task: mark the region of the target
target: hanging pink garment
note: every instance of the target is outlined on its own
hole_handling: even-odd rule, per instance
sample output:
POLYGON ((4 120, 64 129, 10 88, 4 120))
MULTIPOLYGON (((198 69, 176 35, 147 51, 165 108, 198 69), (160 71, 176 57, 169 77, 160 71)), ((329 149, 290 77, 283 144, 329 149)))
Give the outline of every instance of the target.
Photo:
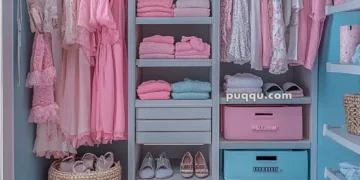
POLYGON ((114 59, 115 83, 115 104, 114 127, 114 135, 113 140, 128 140, 127 127, 127 123, 128 101, 127 97, 128 89, 127 83, 128 75, 128 70, 127 46, 127 24, 127 7, 126 0, 115 0, 112 7, 112 11, 115 21, 117 25, 117 29, 119 33, 119 39, 112 47, 114 59))
POLYGON ((326 18, 325 11, 325 7, 327 2, 323 0, 312 0, 312 6, 311 4, 312 10, 310 16, 312 21, 311 25, 310 34, 308 34, 309 38, 308 47, 307 53, 304 65, 304 67, 311 70, 313 66, 314 61, 315 61, 320 44, 321 40, 324 23, 324 22, 326 18))
POLYGON ((67 141, 70 141, 73 147, 77 148, 82 145, 93 145, 90 135, 90 119, 91 91, 90 86, 91 82, 90 80, 91 76, 90 71, 89 57, 83 49, 83 45, 91 42, 89 39, 88 43, 81 38, 87 34, 85 30, 77 26, 79 12, 85 9, 78 9, 80 6, 80 1, 73 0, 63 1, 63 45, 64 49, 63 50, 62 78, 61 92, 62 100, 60 104, 60 127, 67 141))
MULTIPOLYGON (((120 38, 119 33, 117 30, 117 24, 114 19, 111 9, 112 5, 120 2, 109 0, 103 0, 95 2, 97 0, 91 0, 93 4, 97 3, 96 8, 91 8, 91 11, 96 11, 95 19, 90 19, 90 22, 95 22, 92 24, 98 24, 97 29, 98 44, 96 58, 95 69, 93 83, 91 125, 92 138, 96 144, 106 144, 115 140, 125 139, 125 111, 124 86, 123 78, 126 71, 124 71, 122 63, 125 49, 121 46, 124 42, 124 35, 120 38), (113 48, 116 44, 116 49, 113 48)), ((121 26, 122 30, 125 29, 125 26, 121 26)), ((126 18, 120 15, 119 18, 126 18)))
POLYGON ((272 19, 270 19, 269 13, 269 5, 268 0, 261 0, 261 24, 262 44, 262 63, 263 67, 267 68, 270 66, 273 49, 272 48, 271 36, 270 27, 270 23, 272 19))
MULTIPOLYGON (((50 39, 54 39, 56 33, 51 32, 58 30, 57 21, 58 18, 57 13, 52 7, 57 4, 52 0, 27 0, 27 5, 30 18, 30 24, 32 32, 35 32, 31 62, 31 71, 28 76, 27 85, 34 88, 33 103, 35 106, 30 113, 30 121, 43 122, 37 124, 36 140, 35 141, 33 151, 37 156, 49 158, 53 156, 56 158, 61 158, 68 155, 76 153, 75 149, 71 147, 70 143, 66 142, 61 131, 59 131, 58 126, 59 121, 58 114, 58 108, 55 102, 54 87, 55 83, 56 71, 54 67, 52 53, 58 56, 58 48, 51 48, 51 44, 50 39), (48 108, 40 108, 40 106, 48 106, 48 108)), ((21 1, 18 2, 21 8, 21 1)))

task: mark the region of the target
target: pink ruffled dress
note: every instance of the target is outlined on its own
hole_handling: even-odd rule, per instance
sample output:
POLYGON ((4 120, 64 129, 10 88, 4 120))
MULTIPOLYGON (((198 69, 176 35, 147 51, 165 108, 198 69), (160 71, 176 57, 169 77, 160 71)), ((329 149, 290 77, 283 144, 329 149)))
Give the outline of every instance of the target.
POLYGON ((125 41, 125 33, 123 33, 125 26, 125 20, 126 16, 124 12, 125 8, 123 0, 109 0, 90 0, 90 23, 95 30, 96 28, 97 42, 97 49, 93 85, 92 99, 91 126, 92 138, 96 144, 106 144, 115 140, 121 140, 126 139, 126 111, 127 101, 125 97, 126 95, 126 72, 126 47, 124 47, 125 41), (114 19, 115 15, 118 19, 114 19), (121 34, 119 33, 121 29, 121 34))
POLYGON ((91 99, 91 63, 90 51, 91 33, 78 26, 79 16, 83 9, 79 9, 81 1, 71 0, 62 1, 63 17, 62 15, 63 53, 62 72, 60 92, 60 97, 62 97, 59 104, 60 108, 60 127, 67 141, 71 142, 71 143, 75 149, 82 145, 93 145, 90 135, 90 121, 91 99))
POLYGON ((65 156, 77 152, 68 142, 66 142, 62 134, 58 129, 59 115, 59 108, 55 100, 55 88, 56 70, 54 66, 51 45, 51 34, 52 30, 57 28, 57 19, 56 12, 50 19, 48 15, 54 10, 50 8, 54 0, 28 0, 27 5, 31 21, 31 28, 32 32, 35 32, 35 36, 33 44, 33 49, 31 61, 31 70, 28 75, 26 85, 34 89, 33 100, 33 107, 30 112, 29 121, 32 122, 37 123, 37 133, 33 151, 37 156, 50 158, 52 155, 56 158, 61 158, 65 156), (44 5, 49 8, 44 9, 44 5))

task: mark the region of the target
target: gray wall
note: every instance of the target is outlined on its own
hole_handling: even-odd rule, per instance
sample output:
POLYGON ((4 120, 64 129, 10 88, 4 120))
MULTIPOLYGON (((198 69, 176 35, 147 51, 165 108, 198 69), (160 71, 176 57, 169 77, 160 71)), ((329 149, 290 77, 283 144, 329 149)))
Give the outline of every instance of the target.
MULTIPOLYGON (((17 60, 17 25, 16 21, 17 11, 17 1, 14 1, 14 34, 14 88, 14 150, 15 148, 14 157, 15 180, 43 180, 47 179, 47 172, 50 161, 36 157, 32 151, 36 133, 36 125, 27 122, 28 114, 31 107, 32 94, 32 90, 26 87, 25 86, 26 77, 30 67, 30 61, 32 48, 33 36, 30 30, 29 21, 26 5, 26 0, 22 0, 23 17, 22 32, 22 38, 21 65, 21 83, 19 87, 17 86, 18 78, 18 73, 17 69, 18 65, 17 60)), ((7 165, 5 161, 3 165, 7 165)))

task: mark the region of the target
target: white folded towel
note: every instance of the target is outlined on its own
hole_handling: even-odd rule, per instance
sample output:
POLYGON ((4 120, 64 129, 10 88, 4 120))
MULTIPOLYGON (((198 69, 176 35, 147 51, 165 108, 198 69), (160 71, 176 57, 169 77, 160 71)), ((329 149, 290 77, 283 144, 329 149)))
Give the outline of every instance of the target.
POLYGON ((227 75, 225 76, 226 86, 223 87, 234 88, 261 88, 263 84, 263 80, 259 77, 249 73, 237 73, 237 74, 230 76, 232 75, 227 75))
POLYGON ((210 1, 208 0, 177 0, 176 4, 176 8, 210 8, 210 1))
POLYGON ((360 163, 355 163, 346 162, 342 163, 339 163, 340 168, 340 172, 344 175, 347 180, 359 180, 360 178, 360 163))

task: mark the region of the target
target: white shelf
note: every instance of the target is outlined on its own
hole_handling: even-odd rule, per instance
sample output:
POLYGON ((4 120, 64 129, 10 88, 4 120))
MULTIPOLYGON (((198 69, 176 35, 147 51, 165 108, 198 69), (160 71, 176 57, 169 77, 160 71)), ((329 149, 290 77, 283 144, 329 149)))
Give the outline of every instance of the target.
POLYGON ((137 59, 136 61, 136 65, 139 67, 210 67, 212 64, 212 60, 210 59, 137 59))
MULTIPOLYGON (((193 177, 189 178, 183 178, 180 173, 180 164, 181 160, 174 159, 176 160, 170 159, 171 165, 173 169, 174 173, 172 177, 166 178, 166 180, 212 180, 211 175, 205 178, 198 178, 194 175, 193 177)), ((145 180, 145 179, 142 179, 137 175, 137 180, 145 180)), ((159 180, 156 178, 152 178, 154 179, 150 179, 151 180, 159 180)), ((209 160, 206 161, 209 163, 209 160)), ((209 170, 210 172, 212 171, 210 170, 209 170)), ((148 178, 146 180, 149 180, 148 178)))
POLYGON ((311 97, 306 97, 287 99, 261 99, 254 101, 250 99, 247 101, 244 99, 232 99, 228 101, 227 101, 225 96, 223 95, 222 95, 220 100, 220 104, 240 104, 238 105, 245 104, 311 104, 312 100, 311 97))
POLYGON ((136 100, 135 105, 137 107, 212 107, 212 99, 204 100, 175 100, 169 99, 171 100, 136 100))
POLYGON ((353 0, 349 1, 343 4, 331 6, 327 6, 326 9, 326 15, 334 14, 335 13, 351 11, 358 10, 360 9, 360 1, 358 0, 353 0))
POLYGON ((155 18, 150 17, 146 18, 138 17, 136 19, 136 24, 212 24, 213 22, 213 18, 211 17, 165 17, 153 17, 155 18))
POLYGON ((358 65, 346 64, 332 63, 328 62, 326 66, 327 73, 328 72, 338 73, 351 74, 356 75, 360 75, 360 66, 358 65))
POLYGON ((332 127, 328 125, 325 124, 324 126, 323 133, 324 136, 328 136, 329 137, 338 143, 347 148, 358 154, 360 154, 360 136, 353 135, 349 133, 348 134, 347 128, 343 126, 339 127, 332 127))
POLYGON ((311 145, 310 141, 309 140, 289 141, 229 141, 225 139, 221 136, 220 139, 220 149, 310 149, 311 145))
POLYGON ((324 175, 325 178, 331 180, 346 180, 346 178, 342 175, 340 171, 335 169, 325 168, 324 175))

